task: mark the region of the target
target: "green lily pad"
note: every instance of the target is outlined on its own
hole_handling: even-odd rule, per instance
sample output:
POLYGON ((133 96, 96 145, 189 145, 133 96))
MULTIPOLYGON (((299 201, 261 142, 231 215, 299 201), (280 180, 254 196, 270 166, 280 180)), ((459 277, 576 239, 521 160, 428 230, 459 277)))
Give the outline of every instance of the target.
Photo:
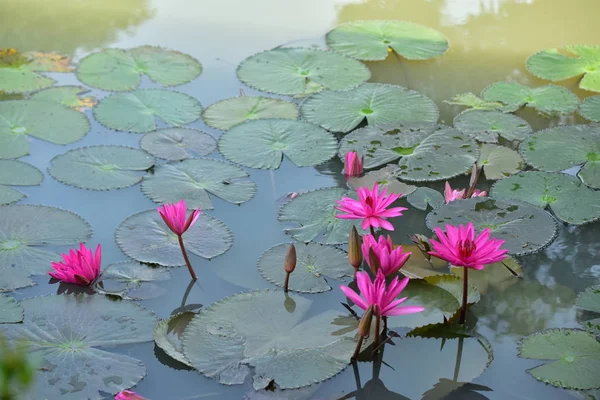
POLYGON ((5 49, 0 51, 0 91, 7 93, 17 93, 28 92, 45 88, 53 85, 57 81, 38 73, 41 72, 69 72, 73 69, 70 65, 71 60, 64 56, 54 53, 46 53, 34 52, 20 53, 14 49, 5 49))
POLYGON ((111 264, 102 270, 101 274, 94 284, 94 290, 99 293, 107 295, 117 296, 127 300, 140 300, 156 298, 166 293, 165 289, 153 283, 156 281, 165 281, 171 279, 171 273, 168 269, 148 266, 137 262, 129 261, 111 264))
POLYGON ((200 156, 206 156, 212 153, 217 147, 217 142, 212 136, 200 130, 187 128, 166 128, 144 134, 140 142, 140 147, 144 150, 156 157, 172 161, 177 161, 191 158, 196 154, 200 156))
POLYGON ((428 277, 442 275, 449 275, 448 265, 450 265, 445 261, 431 256, 428 260, 420 249, 416 245, 411 243, 412 244, 401 244, 403 252, 411 252, 412 254, 403 267, 398 271, 403 275, 413 279, 422 279, 428 277))
POLYGON ((65 145, 79 140, 86 135, 90 127, 88 119, 81 113, 58 104, 43 101, 27 100, 11 100, 0 102, 0 158, 17 158, 29 154, 29 146, 28 135, 56 144, 65 145))
POLYGON ((567 125, 547 129, 537 132, 521 144, 520 149, 521 154, 528 164, 543 171, 556 172, 568 169, 575 166, 583 164, 578 174, 579 178, 588 186, 600 190, 600 127, 593 125, 567 125))
POLYGON ((424 60, 439 56, 446 52, 449 46, 448 39, 440 32, 431 28, 411 22, 394 20, 370 20, 368 21, 354 21, 336 27, 326 34, 326 41, 329 48, 342 54, 361 60, 383 60, 387 58, 390 49, 410 60, 424 60))
POLYGON ((87 85, 104 90, 117 91, 126 91, 135 89, 140 85, 141 75, 146 75, 153 81, 166 86, 175 86, 189 82, 202 73, 202 66, 197 60, 186 54, 176 51, 153 46, 142 46, 128 50, 118 49, 106 49, 100 52, 91 54, 80 61, 77 71, 78 78, 87 85))
POLYGON ((425 123, 436 124, 439 114, 438 108, 432 100, 416 92, 400 86, 376 83, 366 83, 354 89, 339 91, 325 91, 314 95, 304 101, 301 106, 301 115, 308 121, 321 126, 330 131, 347 133, 352 130, 365 120, 370 126, 391 127, 405 123, 425 123))
POLYGON ((376 182, 380 189, 386 188, 388 193, 392 193, 400 195, 402 198, 414 192, 418 187, 399 181, 396 177, 398 170, 398 165, 388 165, 378 170, 370 171, 362 177, 351 177, 347 182, 349 187, 356 189, 363 187, 369 187, 371 190, 376 182))
POLYGON ((89 92, 89 90, 81 86, 60 86, 56 87, 53 87, 36 92, 30 98, 34 100, 55 102, 76 110, 82 112, 89 108, 93 108, 97 103, 96 98, 92 96, 81 97, 79 96, 89 92))
MULTIPOLYGON (((170 231, 156 210, 152 209, 131 215, 122 222, 117 228, 115 235, 117 243, 123 252, 131 258, 140 262, 172 267, 185 265, 176 235, 170 231)), ((194 225, 182 236, 187 252, 207 259, 211 259, 226 252, 232 246, 233 238, 231 231, 223 222, 209 215, 202 213, 194 225)))
POLYGON ((264 120, 247 121, 232 128, 221 135, 218 145, 220 153, 230 161, 252 168, 275 169, 279 168, 284 155, 297 166, 313 166, 324 162, 332 158, 336 153, 338 146, 336 138, 330 133, 325 130, 306 122, 283 119, 268 119, 264 120))
MULTIPOLYGON (((483 270, 468 269, 468 278, 469 282, 475 285, 481 294, 487 293, 490 287, 500 290, 503 290, 516 283, 523 277, 523 271, 517 260, 509 256, 500 262, 486 265, 483 270)), ((464 272, 464 267, 451 266, 451 271, 456 275, 462 279, 464 272)))
POLYGON ((595 122, 600 122, 600 95, 596 96, 592 96, 585 99, 581 104, 579 110, 580 115, 589 120, 595 122))
POLYGON ((196 99, 186 94, 163 89, 140 89, 126 93, 117 93, 104 98, 94 109, 94 115, 99 123, 111 129, 141 133, 153 131, 157 129, 155 118, 161 119, 164 123, 175 126, 183 126, 200 118, 202 111, 202 106, 196 99))
POLYGON ((27 340, 29 353, 41 360, 42 366, 37 372, 34 388, 35 398, 43 399, 79 400, 83 399, 98 400, 105 398, 100 392, 115 394, 134 385, 144 377, 146 369, 140 361, 132 357, 103 349, 121 345, 147 342, 152 340, 152 330, 157 321, 152 312, 132 302, 111 301, 106 296, 72 295, 53 295, 25 299, 20 302, 26 313, 22 324, 3 325, 1 329, 10 341, 27 340))
POLYGON ((501 102, 488 101, 483 99, 474 94, 469 92, 470 93, 465 93, 456 95, 450 100, 443 101, 448 104, 455 105, 463 106, 473 110, 482 110, 487 111, 502 110, 504 106, 501 102))
POLYGON ((145 176, 141 186, 142 192, 157 203, 172 203, 184 199, 188 208, 214 209, 209 193, 231 203, 241 204, 253 198, 257 190, 257 185, 246 178, 250 177, 247 172, 240 168, 225 162, 209 159, 189 159, 179 162, 171 162, 157 166, 153 173, 149 173, 145 176))
POLYGON ((202 310, 191 321, 183 334, 183 349, 186 357, 196 369, 206 376, 225 384, 242 384, 253 368, 254 389, 264 389, 272 380, 281 389, 299 388, 325 380, 337 374, 347 366, 356 344, 354 337, 356 330, 337 322, 349 319, 330 309, 304 321, 312 301, 296 295, 286 295, 280 291, 255 291, 235 295, 221 300, 202 310), (285 307, 285 302, 294 304, 294 308, 285 307))
POLYGON ((98 145, 87 147, 77 148, 55 157, 51 160, 48 172, 57 180, 68 185, 83 189, 96 190, 109 190, 125 188, 134 185, 142 180, 142 174, 136 172, 146 171, 152 167, 155 162, 154 158, 144 151, 128 147, 107 145, 98 145))
POLYGON ((591 333, 579 330, 562 328, 564 329, 550 329, 527 336, 519 344, 519 356, 525 358, 543 360, 548 362, 527 371, 535 378, 541 381, 561 388, 582 390, 600 388, 600 343, 591 333))
POLYGON ((309 242, 314 241, 327 244, 340 244, 348 242, 348 236, 352 226, 356 227, 359 232, 364 232, 360 226, 362 221, 335 218, 337 212, 334 208, 336 201, 344 197, 356 197, 355 193, 349 193, 341 188, 325 188, 313 191, 302 193, 281 207, 278 220, 284 222, 292 222, 300 226, 292 228, 288 228, 284 231, 296 240, 303 242, 309 242))
POLYGON ((179 362, 191 367, 192 366, 183 353, 182 342, 184 332, 191 321, 196 314, 195 312, 187 311, 172 316, 159 322, 154 329, 153 334, 154 340, 157 346, 163 350, 169 356, 179 362))
MULTIPOLYGON (((337 280, 354 276, 354 269, 349 263, 346 253, 334 247, 315 243, 296 243, 297 262, 296 267, 289 280, 289 290, 305 293, 319 293, 331 290, 326 277, 330 277, 337 280)), ((278 286, 283 287, 286 274, 284 267, 286 255, 290 243, 282 243, 271 248, 261 255, 257 263, 258 270, 265 279, 278 286)))
POLYGON ((9 323, 19 323, 23 320, 24 312, 23 307, 13 298, 6 295, 0 294, 0 324, 9 323))
POLYGON ((445 203, 444 196, 438 191, 434 189, 426 187, 419 187, 407 197, 408 203, 414 207, 420 210, 426 211, 430 207, 434 209, 445 203))
POLYGON ((73 246, 90 238, 92 233, 90 226, 83 218, 71 212, 52 207, 33 205, 11 205, 7 206, 0 206, 0 292, 35 285, 29 276, 46 274, 50 269, 50 263, 59 260, 60 256, 55 252, 44 249, 42 246, 73 246))
POLYGON ((479 197, 454 201, 439 207, 428 214, 426 220, 427 225, 432 231, 436 226, 445 230, 445 224, 456 225, 472 222, 477 231, 490 228, 491 236, 505 241, 503 248, 508 249, 511 255, 519 256, 536 252, 548 245, 553 241, 557 233, 557 226, 555 221, 549 213, 537 207, 523 203, 479 197))
POLYGON ((520 200, 541 208, 549 207, 557 218, 569 224, 580 225, 600 219, 600 192, 592 190, 581 183, 579 179, 571 175, 560 173, 552 173, 536 171, 526 171, 499 181, 494 184, 490 193, 493 198, 503 199, 520 200))
POLYGON ((19 186, 35 186, 41 184, 44 177, 43 173, 35 167, 22 161, 14 160, 0 160, 0 205, 10 204, 18 201, 27 196, 26 195, 8 186, 8 185, 19 186))
POLYGON ((519 153, 507 147, 493 144, 482 144, 480 147, 480 155, 477 164, 483 168, 486 179, 491 180, 498 180, 515 174, 522 170, 524 161, 519 153))
POLYGON ((467 110, 456 116, 454 120, 454 124, 455 128, 481 142, 494 143, 498 143, 498 136, 510 141, 521 141, 528 137, 532 132, 531 126, 524 120, 516 115, 504 113, 499 111, 467 110))
MULTIPOLYGON (((579 308, 591 313, 600 314, 600 284, 595 286, 589 287, 583 292, 578 295, 576 305, 579 308)), ((596 335, 600 335, 600 317, 581 321, 582 326, 587 330, 596 335)))
POLYGON ((527 87, 516 82, 497 82, 487 87, 482 94, 483 98, 487 101, 500 102, 506 104, 502 111, 515 111, 524 106, 532 107, 537 111, 543 114, 552 116, 564 114, 569 114, 575 111, 579 104, 579 98, 572 92, 568 89, 560 86, 550 85, 534 88, 527 87))
POLYGON ((526 64, 529 71, 537 77, 557 82, 574 77, 582 76, 579 82, 579 88, 586 90, 600 92, 600 46, 592 45, 576 45, 572 46, 565 46, 562 54, 557 48, 547 49, 533 55, 528 58, 526 64))
POLYGON ((264 119, 287 119, 294 120, 298 119, 299 110, 296 104, 284 100, 260 96, 240 96, 220 101, 207 107, 203 114, 203 120, 207 125, 220 130, 227 130, 234 126, 249 120, 264 119))

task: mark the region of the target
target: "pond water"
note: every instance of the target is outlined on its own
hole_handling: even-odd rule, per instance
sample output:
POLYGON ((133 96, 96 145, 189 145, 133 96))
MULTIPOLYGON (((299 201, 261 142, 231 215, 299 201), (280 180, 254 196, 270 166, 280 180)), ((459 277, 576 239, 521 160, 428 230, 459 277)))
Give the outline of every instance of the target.
MULTIPOLYGON (((361 19, 396 19, 417 22, 443 32, 450 41, 450 50, 440 58, 399 63, 395 58, 367 63, 372 73, 371 81, 406 86, 433 99, 440 109, 440 121, 450 123, 463 108, 442 102, 464 92, 478 93, 491 83, 510 79, 533 87, 548 83, 526 72, 525 59, 541 49, 594 42, 600 35, 600 26, 596 22, 599 10, 596 0, 563 1, 523 0, 324 0, 285 1, 271 0, 240 1, 232 0, 144 0, 85 2, 77 0, 3 0, 0 6, 0 47, 60 52, 77 59, 105 47, 129 48, 144 45, 162 46, 192 55, 202 63, 203 73, 196 79, 175 89, 198 99, 204 107, 240 93, 259 94, 236 79, 236 66, 249 55, 281 45, 294 46, 322 45, 324 34, 338 24, 361 19)), ((594 394, 562 390, 538 381, 525 372, 541 362, 517 357, 517 343, 523 336, 551 327, 578 327, 575 297, 587 287, 600 283, 600 231, 598 223, 575 227, 561 224, 557 239, 541 252, 519 258, 525 276, 507 286, 490 287, 471 311, 478 317, 477 331, 491 342, 495 358, 486 370, 469 384, 443 397, 430 392, 428 399, 444 397, 462 399, 544 399, 592 398, 594 394)), ((186 305, 208 305, 227 296, 251 289, 274 288, 257 272, 256 261, 267 248, 290 240, 276 216, 287 194, 334 186, 346 187, 338 158, 317 167, 298 168, 285 158, 278 170, 246 169, 259 188, 253 199, 240 206, 213 197, 214 209, 208 213, 224 221, 234 233, 233 248, 210 261, 191 255, 200 279, 187 294, 186 305)), ((88 191, 61 184, 46 173, 50 160, 69 149, 98 144, 116 144, 138 147, 141 135, 105 129, 87 112, 92 130, 83 140, 63 147, 32 139, 30 155, 21 159, 46 172, 43 185, 19 188, 27 197, 20 203, 52 205, 78 213, 90 223, 94 232, 89 244, 103 246, 103 266, 127 259, 114 241, 115 229, 127 216, 157 206, 142 194, 138 185, 115 191, 88 191)), ((420 398, 442 378, 452 381, 456 372, 457 352, 463 343, 456 339, 427 346, 402 346, 403 339, 395 339, 396 346, 386 346, 381 366, 360 362, 356 371, 350 366, 334 378, 297 393, 285 392, 279 398, 309 399, 387 399, 420 398), (357 393, 357 371, 364 389, 357 393)), ((148 374, 134 389, 150 399, 268 399, 272 393, 255 394, 249 378, 244 385, 224 386, 168 358, 152 342, 118 347, 118 351, 143 361, 148 374)), ((157 283, 167 294, 140 303, 164 319, 181 306, 190 279, 186 268, 175 268, 171 280, 157 283)), ((431 234, 424 221, 427 213, 411 207, 397 222, 393 237, 397 243, 408 243, 407 233, 431 234)), ((537 130, 560 124, 581 123, 578 116, 544 119, 528 108, 517 112, 537 130)), ((335 290, 306 297, 314 301, 312 313, 321 307, 337 308, 343 297, 335 281, 328 282, 335 290)), ((19 299, 61 291, 58 284, 48 284, 47 276, 35 276, 38 285, 11 293, 19 299)), ((466 351, 459 364, 465 376, 478 353, 466 351)), ((51 73, 60 85, 79 84, 74 74, 51 73)), ((578 89, 576 79, 560 82, 583 99, 591 93, 578 89)), ((197 121, 189 125, 218 137, 220 132, 197 121)), ((452 179, 453 185, 466 186, 468 178, 452 179)), ((141 87, 160 87, 145 79, 141 87)), ((91 90, 101 100, 108 92, 91 90)), ((442 182, 427 186, 442 190, 442 182)), ((217 151, 209 157, 223 158, 217 151)))

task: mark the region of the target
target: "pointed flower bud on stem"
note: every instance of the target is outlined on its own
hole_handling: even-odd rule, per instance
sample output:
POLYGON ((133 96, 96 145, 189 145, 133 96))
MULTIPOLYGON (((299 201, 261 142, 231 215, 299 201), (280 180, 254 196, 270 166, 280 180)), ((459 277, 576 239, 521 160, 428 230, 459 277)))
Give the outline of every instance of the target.
POLYGON ((361 240, 359 235, 355 227, 353 226, 349 236, 348 253, 349 262, 354 268, 357 273, 363 261, 363 256, 361 248, 361 240))
POLYGON ((359 322, 358 329, 359 338, 358 339, 356 348, 351 360, 356 360, 361 349, 364 338, 370 334, 371 324, 373 316, 373 306, 371 305, 364 313, 362 317, 359 322))
POLYGON ((295 270, 297 260, 296 251, 294 244, 290 244, 285 258, 284 269, 286 273, 286 276, 284 284, 284 292, 288 292, 288 287, 290 274, 295 270))
POLYGON ((380 262, 379 258, 372 247, 369 250, 369 255, 368 253, 369 259, 369 266, 373 275, 377 275, 377 273, 380 268, 380 262))

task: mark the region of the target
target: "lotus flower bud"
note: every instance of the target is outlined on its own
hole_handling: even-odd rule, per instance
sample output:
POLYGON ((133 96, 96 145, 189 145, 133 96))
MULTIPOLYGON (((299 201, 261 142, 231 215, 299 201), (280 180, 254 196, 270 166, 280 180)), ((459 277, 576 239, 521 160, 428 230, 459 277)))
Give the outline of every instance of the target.
POLYGON ((380 268, 380 262, 379 258, 372 247, 369 250, 369 266, 371 270, 371 272, 375 275, 377 275, 377 273, 380 268))
POLYGON ((284 268, 285 272, 288 274, 292 273, 295 269, 297 260, 296 251, 294 244, 291 244, 288 249, 287 253, 286 254, 284 268))
POLYGON ((358 333, 361 337, 365 337, 369 335, 371 327, 371 324, 373 316, 373 306, 371 305, 364 313, 359 322, 358 329, 358 333))
POLYGON ((363 256, 361 248, 361 240, 357 231, 355 227, 353 226, 350 233, 349 237, 348 252, 349 261, 352 266, 357 270, 361 265, 363 260, 363 256))

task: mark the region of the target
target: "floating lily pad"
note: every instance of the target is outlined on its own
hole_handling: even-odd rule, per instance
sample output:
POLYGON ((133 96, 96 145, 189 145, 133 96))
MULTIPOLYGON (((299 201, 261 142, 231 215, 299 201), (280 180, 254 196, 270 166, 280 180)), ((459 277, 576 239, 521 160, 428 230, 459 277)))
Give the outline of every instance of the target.
POLYGON ((337 90, 344 90, 356 87, 370 78, 370 71, 365 65, 354 59, 334 52, 303 48, 280 48, 262 52, 249 57, 238 66, 237 76, 244 84, 261 91, 283 95, 304 96, 326 89, 337 90))
MULTIPOLYGON (((483 270, 468 269, 468 280, 477 287, 481 294, 487 293, 490 287, 500 290, 503 290, 515 283, 523 276, 523 271, 517 260, 509 256, 500 262, 486 265, 483 270)), ((462 279, 464 272, 464 267, 451 266, 451 271, 462 279)))
POLYGON ((448 39, 440 32, 431 28, 411 22, 394 20, 371 20, 367 21, 354 21, 338 26, 326 34, 326 40, 328 47, 335 51, 360 60, 384 60, 388 56, 390 48, 408 60, 424 60, 442 55, 449 47, 448 39))
POLYGON ((217 146, 216 140, 210 135, 200 130, 187 128, 166 128, 145 134, 140 141, 140 147, 144 150, 156 157, 172 161, 177 161, 191 158, 196 154, 200 156, 206 156, 213 152, 217 146))
POLYGON ((109 128, 122 131, 129 131, 139 133, 146 133, 157 129, 155 117, 167 124, 175 126, 183 126, 200 118, 202 111, 202 106, 196 99, 186 94, 163 89, 140 89, 126 93, 117 93, 103 99, 94 110, 94 116, 101 124, 109 128))
POLYGON ((474 94, 469 92, 469 93, 455 95, 451 100, 443 102, 453 105, 458 105, 470 108, 468 109, 489 111, 494 110, 502 110, 504 106, 501 102, 488 101, 483 99, 474 94))
POLYGON ((61 258, 57 253, 40 247, 45 246, 72 246, 89 239, 92 233, 90 226, 84 219, 71 212, 52 207, 33 205, 12 205, 8 206, 0 206, 0 292, 35 285, 29 276, 46 274, 50 268, 50 263, 61 258))
POLYGON ((287 119, 294 120, 298 119, 299 111, 296 104, 283 100, 261 96, 240 96, 220 101, 206 108, 203 114, 203 119, 206 124, 214 128, 222 130, 227 130, 236 125, 249 120, 262 119, 287 119))
POLYGON ((436 105, 432 100, 416 92, 400 86, 376 83, 366 83, 354 89, 341 91, 327 91, 313 95, 302 103, 301 110, 302 116, 308 121, 321 126, 328 130, 338 132, 348 132, 352 130, 365 120, 370 126, 391 127, 404 123, 436 123, 439 113, 436 105))
POLYGON ((0 158, 17 158, 29 154, 29 146, 28 135, 56 144, 64 145, 72 143, 84 137, 90 128, 88 119, 81 113, 58 104, 43 101, 27 100, 0 101, 0 158))
POLYGON ((165 281, 171 279, 171 273, 168 269, 156 267, 152 267, 136 262, 128 261, 124 262, 114 263, 103 269, 101 274, 94 284, 94 290, 101 294, 117 296, 129 300, 141 300, 155 298, 167 293, 165 289, 153 283, 155 281, 165 281))
POLYGON ((453 225, 466 224, 471 221, 477 231, 487 228, 491 228, 491 236, 505 241, 503 248, 508 249, 511 255, 518 256, 536 252, 550 244, 556 236, 557 230, 556 222, 549 213, 534 206, 523 203, 479 197, 454 201, 439 207, 428 214, 426 220, 427 225, 432 231, 436 226, 445 229, 446 224, 453 225))
POLYGON ((529 136, 532 132, 531 126, 523 119, 512 114, 508 114, 498 111, 467 110, 456 116, 454 120, 454 124, 455 128, 481 142, 494 143, 498 143, 498 136, 510 141, 521 141, 529 136))
POLYGON ((349 193, 345 190, 340 188, 325 188, 300 194, 290 201, 282 206, 279 212, 279 220, 283 222, 292 222, 300 226, 286 229, 285 232, 298 241, 307 242, 314 241, 327 244, 341 244, 347 242, 350 230, 353 225, 362 233, 361 220, 338 219, 334 216, 338 213, 334 208, 336 201, 344 197, 355 197, 355 193, 349 193))
POLYGON ((541 381, 561 388, 582 390, 600 388, 600 343, 591 333, 579 330, 562 328, 564 329, 550 329, 527 336, 519 343, 519 357, 542 360, 549 362, 528 370, 532 376, 541 381))
POLYGON ((143 46, 127 50, 117 49, 107 49, 100 52, 91 54, 80 61, 77 71, 78 78, 87 85, 104 90, 119 91, 126 91, 135 89, 139 86, 142 75, 146 75, 152 80, 165 86, 175 86, 189 82, 202 73, 202 66, 197 60, 186 54, 176 51, 153 46, 143 46))
MULTIPOLYGON (((576 306, 590 313, 600 314, 600 285, 596 285, 588 288, 577 297, 576 306)), ((596 335, 600 335, 600 317, 582 321, 581 323, 584 328, 596 335)))
POLYGON ((157 346, 163 350, 169 356, 179 362, 191 367, 192 366, 183 353, 182 342, 184 332, 191 321, 196 314, 195 312, 187 311, 172 316, 159 322, 154 329, 153 334, 154 340, 157 346))
POLYGON ((19 186, 35 186, 41 184, 44 177, 43 173, 35 167, 29 164, 16 160, 0 160, 0 205, 8 204, 16 202, 25 197, 26 195, 6 185, 19 186))
POLYGON ((534 88, 527 87, 516 82, 498 82, 489 86, 483 91, 482 96, 486 101, 501 102, 505 104, 502 111, 515 111, 524 106, 531 107, 543 114, 552 116, 556 115, 573 113, 579 105, 579 98, 572 92, 568 89, 560 86, 550 85, 534 88))
POLYGON ((579 109, 579 113, 585 118, 591 121, 596 122, 600 122, 600 95, 596 96, 592 96, 585 99, 581 104, 579 109))
POLYGON ((399 272, 404 275, 412 279, 421 279, 432 276, 443 275, 449 275, 448 265, 450 265, 445 261, 431 256, 428 260, 420 249, 414 244, 402 244, 402 248, 403 252, 412 252, 411 256, 399 272))
POLYGON ((23 324, 5 325, 1 329, 9 340, 27 340, 30 354, 41 359, 42 366, 37 372, 34 389, 35 398, 43 399, 79 400, 83 399, 98 400, 105 398, 100 391, 112 394, 131 387, 141 380, 146 373, 146 369, 140 361, 127 355, 106 351, 101 348, 121 345, 147 342, 152 340, 152 330, 157 321, 156 317, 148 310, 132 302, 114 302, 103 296, 75 295, 54 295, 25 299, 20 302, 26 312, 23 324))
POLYGON ((507 147, 491 144, 482 144, 480 147, 480 155, 477 164, 483 168, 486 179, 491 180, 497 180, 518 173, 523 167, 524 161, 519 153, 507 147))
POLYGON ((0 324, 9 323, 17 323, 22 322, 24 313, 23 307, 13 298, 6 295, 0 294, 0 324))
POLYGON ((355 330, 337 322, 349 319, 330 309, 304 321, 312 301, 296 295, 285 295, 280 291, 257 291, 230 296, 203 309, 193 319, 185 330, 183 338, 183 348, 185 356, 198 371, 225 384, 242 384, 253 366, 254 389, 264 389, 272 380, 281 389, 298 388, 319 382, 334 376, 346 367, 356 345, 354 338, 355 330), (284 305, 286 298, 296 304, 293 310, 286 309, 284 305))
POLYGON ((147 173, 142 183, 142 190, 149 198, 158 203, 172 203, 184 199, 188 208, 214 209, 209 193, 234 204, 241 204, 251 199, 257 191, 257 187, 255 183, 247 179, 249 176, 247 172, 240 168, 225 162, 209 159, 189 159, 179 162, 171 162, 157 166, 153 173, 147 173))
POLYGON ((4 49, 0 51, 0 91, 8 93, 17 93, 28 92, 45 88, 53 85, 56 81, 43 75, 38 72, 70 72, 72 69, 69 58, 55 53, 46 53, 34 52, 20 53, 14 49, 4 49))
POLYGON ((297 166, 313 166, 324 162, 332 158, 336 153, 338 146, 337 140, 331 133, 307 122, 282 119, 268 119, 266 120, 248 121, 238 125, 223 133, 219 140, 219 150, 227 160, 252 168, 271 169, 279 168, 284 155, 297 166))
MULTIPOLYGON (((178 242, 177 236, 171 232, 157 212, 153 209, 134 214, 125 219, 118 227, 115 234, 117 243, 123 252, 131 258, 140 262, 172 267, 185 265, 178 242)), ((187 251, 204 258, 210 259, 224 253, 232 246, 233 238, 231 231, 223 222, 202 212, 196 223, 182 236, 187 251)))
POLYGON ((444 196, 438 191, 434 189, 426 187, 419 187, 412 193, 408 195, 407 200, 409 204, 416 208, 420 210, 426 211, 430 207, 434 209, 445 203, 444 196))
POLYGON ((371 190, 376 182, 381 189, 386 188, 388 193, 393 193, 398 194, 402 197, 406 196, 414 192, 418 187, 397 180, 396 175, 398 171, 398 165, 388 165, 378 170, 370 171, 362 177, 351 177, 347 182, 350 187, 357 190, 360 187, 369 187, 371 190))
POLYGON ((81 112, 82 112, 89 108, 93 108, 97 103, 96 98, 93 96, 79 97, 82 95, 90 91, 81 86, 59 86, 45 89, 35 93, 31 96, 31 100, 48 101, 58 103, 81 112))
POLYGON ((572 46, 564 46, 562 54, 557 48, 547 49, 533 55, 528 58, 526 64, 529 71, 538 77, 556 82, 578 76, 582 76, 579 82, 579 86, 581 89, 600 92, 600 46, 592 45, 576 45, 572 46))
POLYGON ((98 145, 87 147, 77 148, 55 157, 50 161, 49 173, 57 180, 65 184, 83 189, 96 190, 109 190, 125 188, 134 185, 142 180, 142 175, 135 172, 146 171, 154 165, 155 159, 144 151, 137 149, 121 146, 98 145))

